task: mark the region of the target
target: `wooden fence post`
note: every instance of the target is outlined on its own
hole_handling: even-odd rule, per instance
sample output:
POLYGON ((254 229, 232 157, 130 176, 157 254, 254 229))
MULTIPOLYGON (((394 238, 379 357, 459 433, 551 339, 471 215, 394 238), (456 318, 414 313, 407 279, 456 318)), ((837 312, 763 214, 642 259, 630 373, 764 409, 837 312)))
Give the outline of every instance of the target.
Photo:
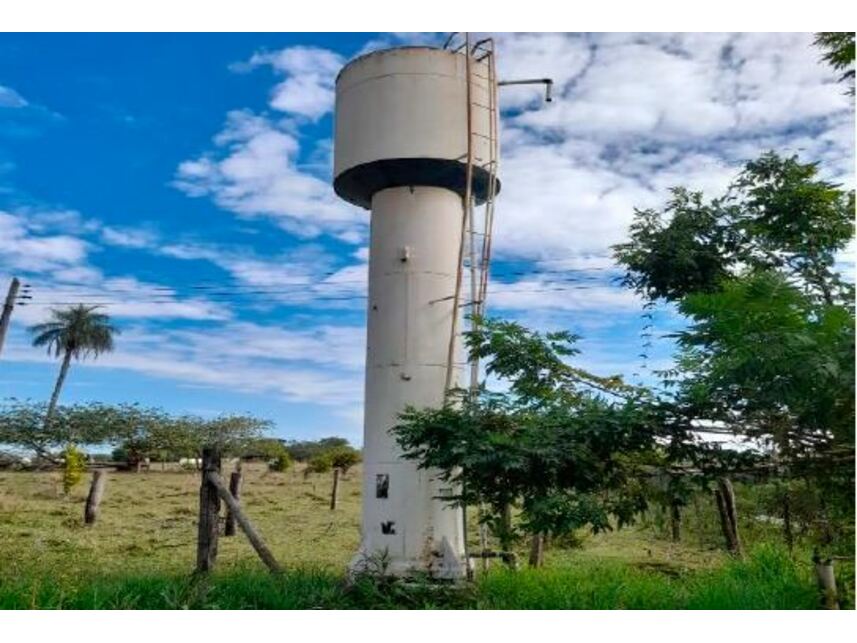
MULTIPOLYGON (((236 470, 231 473, 230 477, 229 490, 232 496, 238 501, 240 500, 240 491, 242 475, 241 470, 236 470)), ((227 505, 226 521, 224 531, 224 536, 234 536, 236 529, 236 521, 234 513, 227 505)))
POLYGON ((680 542, 681 538, 681 507, 679 503, 673 500, 670 505, 670 514, 671 536, 673 542, 680 542))
POLYGON ((816 554, 813 559, 818 585, 822 593, 822 604, 825 610, 839 610, 838 597, 833 561, 831 558, 822 559, 816 554))
POLYGON ((545 537, 542 533, 533 533, 531 541, 531 547, 529 557, 529 566, 535 568, 541 567, 543 564, 545 537))
POLYGON ((207 447, 203 449, 198 530, 197 559, 196 571, 202 573, 208 572, 213 569, 217 556, 219 529, 220 497, 217 488, 209 481, 208 473, 219 474, 221 466, 221 457, 218 450, 207 447))
POLYGON ((222 498, 234 515, 236 520, 247 536, 251 544, 264 563, 273 573, 279 573, 281 569, 275 558, 243 511, 238 503, 226 487, 216 471, 209 471, 206 475, 206 479, 217 494, 222 498))
POLYGON ((331 510, 335 510, 337 506, 338 492, 341 471, 338 467, 333 469, 333 482, 331 494, 330 507, 331 510))
POLYGON ((731 483, 728 478, 723 477, 718 479, 715 493, 715 497, 720 517, 721 526, 728 550, 735 555, 742 556, 743 552, 740 538, 738 530, 737 513, 734 491, 731 483))
MULTIPOLYGON (((481 521, 482 513, 482 508, 480 504, 479 513, 480 517, 479 532, 480 549, 482 553, 486 552, 488 549, 488 526, 481 521)), ((484 556, 481 556, 482 570, 486 572, 489 567, 490 559, 484 556)))
POLYGON ((86 503, 84 513, 84 523, 88 525, 95 524, 97 517, 100 503, 102 499, 106 482, 106 472, 102 469, 97 469, 93 471, 93 476, 86 503))

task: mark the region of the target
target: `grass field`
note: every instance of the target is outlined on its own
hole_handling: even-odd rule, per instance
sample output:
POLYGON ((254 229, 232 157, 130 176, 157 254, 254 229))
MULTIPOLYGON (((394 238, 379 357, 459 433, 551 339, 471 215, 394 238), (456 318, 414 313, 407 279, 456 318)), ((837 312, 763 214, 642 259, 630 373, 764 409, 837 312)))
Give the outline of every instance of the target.
POLYGON ((156 470, 150 473, 111 473, 97 525, 85 528, 82 518, 87 483, 62 496, 59 473, 0 472, 0 608, 169 608, 192 607, 251 608, 385 607, 580 608, 815 608, 818 600, 808 566, 795 563, 777 548, 759 547, 747 562, 728 561, 714 540, 703 534, 678 545, 659 537, 651 527, 638 527, 585 538, 579 547, 552 546, 544 569, 510 573, 497 566, 463 589, 380 583, 366 579, 347 588, 342 572, 359 543, 360 476, 356 469, 342 480, 338 510, 329 511, 330 475, 314 475, 305 480, 301 472, 274 473, 257 466, 245 466, 242 503, 287 573, 276 579, 265 572, 243 535, 221 539, 217 573, 206 579, 191 579, 195 556, 198 473, 156 470))

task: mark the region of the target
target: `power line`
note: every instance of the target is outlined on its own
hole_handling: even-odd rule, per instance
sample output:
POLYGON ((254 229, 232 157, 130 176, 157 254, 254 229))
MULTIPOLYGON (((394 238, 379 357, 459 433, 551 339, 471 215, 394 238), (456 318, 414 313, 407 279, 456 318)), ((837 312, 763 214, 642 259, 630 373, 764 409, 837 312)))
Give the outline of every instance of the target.
MULTIPOLYGON (((227 301, 240 301, 245 298, 252 298, 257 296, 284 295, 306 295, 291 303, 302 305, 318 301, 354 301, 367 299, 367 295, 363 294, 344 295, 339 297, 309 292, 279 291, 260 291, 251 292, 210 294, 204 299, 179 299, 168 296, 160 296, 154 295, 150 297, 117 299, 106 299, 99 300, 97 294, 78 297, 68 301, 46 301, 32 300, 28 302, 19 302, 19 305, 36 306, 53 306, 76 305, 81 304, 103 306, 146 304, 178 305, 191 303, 227 301)), ((595 285, 582 285, 541 288, 494 289, 493 296, 501 296, 505 294, 561 292, 595 290, 600 288, 595 285)), ((289 303, 282 300, 275 300, 266 302, 280 304, 289 303)))
MULTIPOLYGON (((192 290, 206 291, 211 290, 267 290, 271 288, 292 287, 296 288, 317 286, 332 287, 343 285, 366 284, 369 279, 323 280, 300 281, 266 285, 259 284, 228 282, 219 281, 212 283, 199 282, 193 283, 175 283, 169 286, 141 285, 140 287, 126 286, 105 286, 97 289, 99 293, 106 292, 138 292, 142 290, 172 293, 184 288, 192 290)), ((558 270, 560 271, 492 271, 492 276, 495 280, 508 277, 534 277, 546 275, 563 275, 564 278, 550 279, 555 282, 592 281, 604 279, 602 275, 573 274, 577 272, 585 273, 587 271, 558 270)), ((76 292, 92 288, 92 284, 79 282, 67 282, 52 290, 53 292, 64 291, 76 292)))
MULTIPOLYGON (((238 283, 198 284, 167 286, 144 286, 139 288, 107 286, 93 288, 91 284, 64 284, 50 290, 51 294, 78 297, 102 296, 106 294, 134 294, 143 291, 152 296, 172 296, 178 294, 184 288, 197 291, 202 295, 279 294, 298 291, 302 292, 307 289, 335 289, 345 286, 368 284, 366 279, 354 280, 330 281, 325 280, 265 285, 243 284, 238 283)), ((544 280, 544 283, 569 283, 600 282, 603 286, 611 285, 601 276, 578 275, 544 280)), ((532 273, 518 272, 505 274, 494 274, 493 287, 511 285, 525 281, 510 282, 498 281, 498 279, 509 276, 530 275, 536 277, 550 273, 532 273)), ((615 283, 618 279, 614 278, 609 280, 615 283)), ((556 274, 569 274, 564 272, 556 274)))

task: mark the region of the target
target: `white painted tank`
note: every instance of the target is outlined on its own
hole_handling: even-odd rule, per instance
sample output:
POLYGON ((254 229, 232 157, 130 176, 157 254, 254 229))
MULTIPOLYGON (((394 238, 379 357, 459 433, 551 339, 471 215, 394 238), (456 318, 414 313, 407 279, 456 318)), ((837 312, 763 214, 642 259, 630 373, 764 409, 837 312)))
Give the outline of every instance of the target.
MULTIPOLYGON (((443 403, 461 233, 467 145, 467 106, 464 55, 423 47, 393 49, 369 54, 349 63, 339 74, 336 90, 334 186, 338 195, 350 202, 371 209, 367 346, 365 394, 362 544, 352 566, 358 569, 374 558, 385 557, 389 574, 404 575, 418 571, 445 578, 459 578, 466 573, 462 512, 436 497, 446 492, 434 475, 403 459, 390 430, 405 406, 436 407, 443 403)), ((488 159, 489 111, 474 107, 475 164, 484 164, 488 159)), ((473 61, 473 105, 489 105, 487 65, 473 61)), ((477 202, 485 199, 489 174, 477 165, 474 171, 474 195, 477 202)), ((463 350, 457 341, 453 383, 459 382, 463 371, 463 350)))

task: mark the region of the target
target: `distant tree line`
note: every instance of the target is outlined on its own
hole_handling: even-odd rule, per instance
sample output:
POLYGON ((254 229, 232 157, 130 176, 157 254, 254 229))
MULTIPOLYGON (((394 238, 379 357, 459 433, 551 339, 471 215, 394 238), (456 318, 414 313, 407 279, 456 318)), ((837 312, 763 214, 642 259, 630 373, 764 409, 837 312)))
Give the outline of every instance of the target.
MULTIPOLYGON (((50 466, 62 464, 68 470, 74 465, 78 472, 69 471, 67 477, 73 481, 78 479, 84 450, 102 452, 97 459, 101 461, 109 459, 133 467, 144 461, 174 462, 184 458, 199 458, 204 446, 216 446, 224 455, 268 462, 273 470, 285 471, 296 461, 305 462, 310 472, 325 472, 337 467, 345 472, 360 460, 360 453, 343 438, 332 437, 314 441, 288 441, 268 436, 273 425, 270 421, 246 415, 226 415, 209 419, 186 414, 171 414, 159 409, 132 404, 107 405, 99 403, 59 405, 12 400, 0 404, 0 447, 26 454, 30 460, 50 466), (111 449, 109 457, 103 452, 111 449)), ((0 461, 9 464, 17 460, 8 452, 0 461)))

